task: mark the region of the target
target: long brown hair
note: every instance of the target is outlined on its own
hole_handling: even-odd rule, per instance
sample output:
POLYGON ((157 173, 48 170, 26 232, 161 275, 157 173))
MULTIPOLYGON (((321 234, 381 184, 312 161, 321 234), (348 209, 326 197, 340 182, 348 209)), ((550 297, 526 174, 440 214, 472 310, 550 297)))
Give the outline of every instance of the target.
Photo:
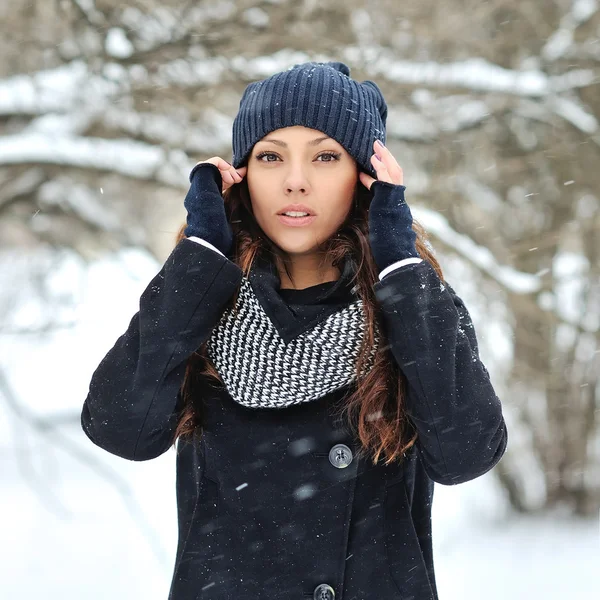
MULTIPOLYGON (((345 256, 351 255, 358 266, 353 281, 362 300, 366 318, 366 332, 356 364, 356 380, 338 406, 338 417, 345 417, 351 429, 361 442, 360 454, 371 453, 375 465, 382 454, 386 465, 395 460, 401 460, 403 455, 415 442, 417 434, 407 417, 405 409, 406 381, 391 352, 384 325, 383 315, 375 297, 373 287, 378 278, 378 271, 370 250, 368 231, 368 210, 373 194, 358 181, 349 215, 335 234, 323 244, 324 257, 334 266, 341 265, 345 256), (363 376, 363 366, 374 343, 375 323, 380 331, 380 345, 371 369, 363 376)), ((245 178, 238 184, 232 185, 223 194, 226 213, 234 235, 232 259, 247 277, 257 256, 279 257, 290 278, 284 253, 262 231, 253 215, 247 183, 245 178)), ((201 435, 202 423, 202 405, 198 390, 207 385, 219 387, 223 385, 222 379, 207 355, 205 342, 187 360, 185 376, 180 391, 183 398, 183 408, 180 414, 173 443, 180 437, 184 439, 201 435)), ((420 256, 431 264, 442 280, 441 268, 434 256, 423 228, 415 221, 412 226, 417 235, 417 249, 420 256)), ((183 223, 176 239, 176 244, 185 237, 183 223)), ((227 306, 234 307, 239 289, 227 306)))

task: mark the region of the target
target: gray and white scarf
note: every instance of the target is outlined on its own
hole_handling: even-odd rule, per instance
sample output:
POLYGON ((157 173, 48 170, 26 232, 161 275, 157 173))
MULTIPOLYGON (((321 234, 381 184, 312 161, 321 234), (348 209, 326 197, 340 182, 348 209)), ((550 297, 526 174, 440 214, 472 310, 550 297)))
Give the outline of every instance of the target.
MULTIPOLYGON (((212 332, 207 344, 207 353, 222 378, 228 392, 235 401, 248 407, 259 408, 281 408, 314 400, 354 381, 356 377, 356 363, 366 328, 362 299, 358 299, 340 310, 330 315, 311 329, 299 335, 287 343, 282 339, 257 298, 249 280, 244 275, 236 303, 237 314, 233 307, 226 310, 212 332)), ((379 332, 375 327, 375 343, 369 354, 367 365, 363 375, 371 369, 380 340, 379 332)))

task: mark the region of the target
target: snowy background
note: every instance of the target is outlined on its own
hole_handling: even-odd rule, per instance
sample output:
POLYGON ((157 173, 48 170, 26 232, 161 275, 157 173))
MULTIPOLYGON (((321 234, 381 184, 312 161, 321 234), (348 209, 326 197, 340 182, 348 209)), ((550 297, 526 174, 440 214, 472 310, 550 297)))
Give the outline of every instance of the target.
POLYGON ((435 560, 440 600, 600 598, 600 133, 600 6, 596 0, 445 2, 396 3, 256 1, 183 3, 179 1, 37 0, 22 4, 0 3, 0 178, 0 599, 166 599, 176 549, 175 450, 149 462, 135 463, 116 458, 91 444, 80 429, 79 416, 92 372, 136 312, 140 294, 169 253, 181 222, 189 168, 204 156, 230 156, 231 123, 246 83, 306 60, 344 60, 357 78, 378 81, 389 103, 388 142, 404 169, 413 213, 429 232, 447 279, 465 301, 473 317, 481 353, 504 405, 509 429, 509 450, 498 468, 478 480, 455 487, 436 486, 433 516, 435 560))

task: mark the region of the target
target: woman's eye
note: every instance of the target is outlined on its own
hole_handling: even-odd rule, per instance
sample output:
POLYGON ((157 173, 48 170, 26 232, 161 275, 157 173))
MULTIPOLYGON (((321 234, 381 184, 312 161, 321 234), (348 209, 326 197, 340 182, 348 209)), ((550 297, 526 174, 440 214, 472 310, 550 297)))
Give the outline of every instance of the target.
POLYGON ((269 152, 264 152, 261 154, 259 154, 256 158, 261 161, 264 162, 275 162, 278 158, 277 154, 272 154, 269 152), (263 158, 265 158, 268 160, 263 160, 263 158))
POLYGON ((324 160, 320 162, 333 162, 339 159, 341 155, 337 153, 327 153, 325 154, 319 155, 318 159, 319 158, 326 158, 329 160, 324 160))

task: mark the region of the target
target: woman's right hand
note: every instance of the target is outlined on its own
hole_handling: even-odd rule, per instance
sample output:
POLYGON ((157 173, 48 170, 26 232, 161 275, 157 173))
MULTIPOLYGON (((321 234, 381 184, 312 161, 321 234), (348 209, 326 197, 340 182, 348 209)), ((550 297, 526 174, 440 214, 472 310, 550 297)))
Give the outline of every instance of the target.
POLYGON ((195 169, 200 165, 208 163, 214 165, 219 169, 222 179, 222 193, 230 187, 235 184, 240 183, 245 175, 246 175, 247 167, 241 167, 237 170, 229 163, 220 157, 216 156, 200 162, 196 164, 192 170, 192 175, 195 169))
POLYGON ((190 173, 191 186, 185 198, 184 205, 187 210, 187 226, 184 231, 186 237, 194 236, 205 240, 214 246, 226 256, 229 252, 233 243, 233 232, 227 218, 222 193, 232 185, 241 182, 247 168, 240 168, 239 173, 226 161, 219 157, 214 157, 197 163, 190 173))

